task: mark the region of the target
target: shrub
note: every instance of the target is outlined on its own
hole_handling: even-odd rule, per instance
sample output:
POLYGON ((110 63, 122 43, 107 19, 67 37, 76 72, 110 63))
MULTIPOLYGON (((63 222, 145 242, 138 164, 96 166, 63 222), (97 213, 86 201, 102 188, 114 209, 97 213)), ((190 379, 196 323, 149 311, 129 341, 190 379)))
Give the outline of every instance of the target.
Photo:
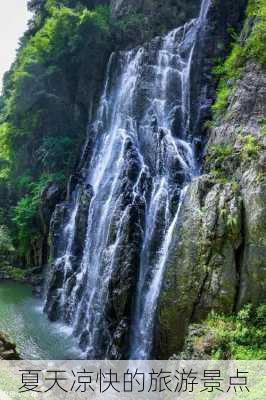
POLYGON ((233 155, 234 151, 234 146, 231 144, 222 144, 218 145, 215 145, 209 148, 207 159, 210 162, 215 162, 219 164, 222 164, 229 156, 233 155))
POLYGON ((213 106, 214 117, 217 117, 223 113, 226 109, 228 105, 229 98, 231 93, 231 90, 228 84, 225 80, 221 80, 219 84, 218 89, 217 98, 215 103, 213 106))
POLYGON ((247 58, 252 58, 256 60, 260 63, 265 66, 266 64, 266 4, 264 0, 250 0, 248 7, 248 16, 255 19, 255 24, 251 34, 247 42, 245 50, 245 54, 247 58))
POLYGON ((240 141, 241 141, 243 145, 241 149, 241 157, 244 162, 249 161, 256 158, 261 150, 262 150, 262 146, 260 142, 252 135, 246 135, 240 137, 240 141))
MULTIPOLYGON (((97 88, 97 77, 101 80, 106 59, 112 50, 111 25, 109 20, 110 8, 102 5, 89 10, 90 1, 58 0, 31 0, 29 4, 34 14, 30 29, 25 33, 15 62, 5 78, 3 92, 0 103, 0 177, 1 189, 9 195, 10 204, 13 208, 13 214, 8 223, 12 229, 16 244, 19 248, 22 255, 30 250, 31 242, 42 235, 39 211, 41 202, 40 195, 45 185, 52 179, 57 179, 59 170, 63 182, 73 172, 85 138, 88 119, 88 104, 97 88)), ((0 204, 1 209, 6 205, 0 204)))
POLYGON ((5 255, 14 252, 14 248, 10 234, 8 227, 4 226, 5 225, 0 225, 0 254, 3 255, 5 255))
POLYGON ((42 235, 42 226, 40 217, 41 195, 45 187, 52 182, 60 182, 64 181, 64 174, 54 174, 52 175, 42 175, 40 179, 36 182, 32 182, 28 176, 24 176, 20 179, 24 182, 28 182, 28 194, 21 198, 14 208, 13 217, 13 221, 15 224, 17 232, 16 236, 20 253, 22 255, 26 254, 34 240, 38 240, 42 235))
POLYGON ((214 179, 216 183, 224 184, 228 183, 228 168, 232 161, 235 156, 234 146, 230 144, 221 144, 212 146, 208 149, 208 153, 206 159, 206 167, 207 169, 214 179))
POLYGON ((245 360, 252 359, 265 359, 266 355, 266 331, 265 327, 266 315, 266 305, 264 304, 255 309, 252 305, 246 305, 236 316, 228 316, 215 314, 211 314, 207 320, 207 324, 215 335, 215 347, 213 350, 213 358, 218 359, 241 359, 245 360))

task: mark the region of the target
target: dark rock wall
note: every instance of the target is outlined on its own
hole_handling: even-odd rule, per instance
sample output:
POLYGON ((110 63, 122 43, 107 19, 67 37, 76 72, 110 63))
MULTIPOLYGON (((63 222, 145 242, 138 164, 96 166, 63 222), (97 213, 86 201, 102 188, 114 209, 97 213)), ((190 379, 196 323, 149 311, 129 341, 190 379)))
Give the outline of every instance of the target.
POLYGON ((200 6, 201 0, 188 0, 185 2, 181 0, 111 0, 112 13, 115 18, 119 18, 127 16, 131 13, 138 12, 136 13, 141 13, 149 19, 154 20, 149 23, 169 24, 170 23, 175 26, 177 26, 185 22, 192 16, 196 16, 200 6))
POLYGON ((111 12, 113 20, 126 26, 126 28, 122 33, 120 38, 118 33, 116 39, 120 46, 128 48, 151 39, 156 36, 169 31, 182 25, 192 18, 197 17, 200 8, 201 0, 188 0, 185 2, 181 0, 111 0, 111 12))

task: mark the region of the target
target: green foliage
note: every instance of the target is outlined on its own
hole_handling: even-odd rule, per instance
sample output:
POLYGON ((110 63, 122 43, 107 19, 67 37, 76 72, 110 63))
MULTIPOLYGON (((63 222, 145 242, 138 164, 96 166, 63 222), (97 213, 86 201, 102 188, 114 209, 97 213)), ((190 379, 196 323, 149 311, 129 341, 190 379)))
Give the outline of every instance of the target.
POLYGON ((9 173, 10 151, 7 140, 8 140, 8 136, 10 131, 10 127, 8 123, 4 123, 0 125, 0 180, 5 180, 9 175, 9 173))
POLYGON ((230 210, 227 208, 221 208, 219 212, 220 218, 222 218, 225 223, 227 227, 227 232, 226 234, 233 240, 237 240, 238 236, 239 238, 240 226, 240 222, 237 216, 232 214, 230 210))
POLYGON ((266 66, 266 4, 264 0, 250 0, 247 11, 247 16, 245 30, 249 31, 250 27, 250 21, 253 20, 254 25, 251 31, 248 35, 247 39, 243 40, 239 37, 234 36, 234 42, 231 53, 225 62, 216 66, 213 70, 214 76, 216 76, 219 81, 217 96, 217 100, 213 106, 214 117, 216 119, 223 115, 228 105, 228 101, 233 89, 236 78, 237 80, 241 75, 242 70, 248 60, 253 60, 263 66, 266 66))
POLYGON ((138 12, 134 12, 136 13, 131 13, 127 16, 119 20, 115 23, 114 28, 117 31, 121 30, 120 34, 122 35, 131 36, 131 34, 135 34, 136 36, 136 31, 137 31, 141 30, 141 26, 142 28, 144 23, 145 25, 145 16, 138 12))
POLYGON ((247 305, 235 316, 228 316, 213 314, 212 313, 208 319, 207 324, 211 329, 215 336, 215 347, 213 351, 213 358, 218 359, 236 359, 240 360, 259 359, 265 359, 266 355, 266 331, 265 327, 266 315, 266 305, 262 305, 256 309, 251 305, 247 305))
POLYGON ((14 248, 8 227, 4 226, 5 225, 0 225, 0 255, 3 255, 8 254, 14 252, 14 248))
POLYGON ((251 18, 255 18, 255 25, 253 30, 247 42, 245 50, 245 54, 247 58, 251 58, 256 60, 265 66, 266 64, 266 4, 264 0, 250 0, 248 7, 248 16, 251 18))
POLYGON ((13 220, 18 228, 18 237, 20 250, 23 254, 23 251, 30 247, 32 235, 34 238, 38 237, 38 234, 41 235, 41 231, 38 222, 38 215, 40 204, 40 199, 38 196, 34 196, 28 195, 21 199, 16 206, 14 212, 15 216, 14 216, 13 220))
POLYGON ((12 266, 7 266, 9 267, 5 267, 4 270, 7 274, 9 278, 15 281, 23 281, 26 277, 27 273, 26 269, 17 268, 12 266))
POLYGON ((145 15, 139 12, 132 12, 127 15, 121 18, 112 21, 111 31, 117 48, 126 48, 129 42, 132 47, 141 43, 149 40, 153 36, 153 32, 149 24, 145 15))
POLYGON ((213 127, 213 121, 209 120, 208 120, 204 123, 203 128, 207 130, 214 128, 213 127))
POLYGON ((222 79, 219 83, 218 90, 217 98, 215 103, 213 106, 214 117, 217 117, 222 114, 223 111, 225 111, 228 105, 228 101, 231 93, 231 90, 227 82, 223 80, 222 79))
POLYGON ((208 161, 212 162, 213 161, 217 162, 218 164, 222 164, 227 158, 229 156, 233 155, 234 151, 234 146, 231 144, 223 144, 219 145, 215 145, 210 148, 208 154, 208 161))
MULTIPOLYGON (((67 173, 72 169, 79 149, 84 137, 87 117, 85 104, 76 104, 76 97, 81 73, 86 67, 90 73, 99 66, 95 65, 107 50, 110 32, 109 27, 109 9, 105 7, 99 7, 92 11, 85 9, 72 9, 65 7, 56 8, 54 1, 47 4, 50 15, 41 29, 29 39, 26 45, 20 51, 14 67, 6 84, 7 88, 1 117, 2 123, 0 127, 0 141, 4 143, 4 155, 0 154, 0 160, 9 160, 11 164, 11 176, 20 176, 21 171, 30 170, 36 174, 44 172, 49 173, 62 170, 67 173)), ((2 168, 0 174, 7 174, 7 170, 2 168)))
POLYGON ((251 161, 257 157, 262 149, 262 144, 259 142, 257 138, 250 134, 251 135, 240 136, 240 140, 242 144, 241 153, 241 155, 242 161, 246 162, 251 161))
MULTIPOLYGON (((110 7, 99 6, 92 9, 86 8, 92 1, 52 0, 31 0, 28 5, 35 14, 29 30, 22 39, 16 60, 10 71, 5 75, 3 94, 0 104, 0 179, 1 193, 7 193, 14 211, 9 219, 9 224, 15 237, 15 242, 23 255, 29 248, 31 242, 39 238, 42 234, 39 212, 41 201, 41 194, 45 186, 54 179, 64 182, 74 169, 85 137, 88 117, 88 104, 97 88, 97 76, 102 79, 103 69, 112 47, 111 25, 109 21, 110 7)), ((4 209, 5 204, 0 204, 0 209, 4 209)))
POLYGON ((53 175, 44 175, 36 182, 32 182, 28 176, 22 176, 19 185, 24 186, 27 181, 28 194, 20 199, 14 209, 13 216, 13 221, 15 224, 17 231, 17 239, 19 250, 21 255, 25 254, 31 245, 32 241, 42 236, 42 227, 40 219, 41 195, 44 189, 49 183, 58 181, 59 182, 64 180, 64 176, 60 174, 55 174, 53 175))
POLYGON ((236 240, 239 234, 239 222, 237 217, 229 214, 227 220, 227 226, 229 230, 230 236, 234 241, 234 239, 236 240))
POLYGON ((227 171, 228 163, 230 164, 234 156, 234 146, 231 144, 221 144, 212 146, 208 149, 208 153, 206 159, 207 167, 209 168, 209 172, 215 180, 215 183, 225 184, 228 183, 227 171))
POLYGON ((133 6, 133 3, 128 5, 126 13, 118 17, 113 23, 113 31, 116 44, 120 47, 128 47, 129 43, 131 47, 148 41, 157 36, 170 31, 170 30, 182 25, 189 20, 197 16, 198 10, 199 2, 194 0, 187 0, 184 4, 184 0, 176 0, 172 1, 168 0, 164 2, 157 0, 145 3, 144 7, 140 7, 139 5, 133 6))
MULTIPOLYGON (((232 178, 237 168, 252 162, 259 157, 264 149, 262 142, 258 138, 251 134, 239 134, 237 137, 236 144, 223 144, 211 146, 208 150, 205 168, 212 177, 215 183, 225 184, 229 182, 230 176, 232 178)), ((233 189, 237 191, 238 186, 237 182, 233 182, 233 189)))
POLYGON ((238 42, 236 42, 233 47, 231 53, 224 63, 218 65, 213 69, 213 73, 219 80, 217 96, 216 102, 213 106, 214 117, 219 117, 226 110, 230 96, 233 88, 232 83, 235 79, 240 77, 244 60, 242 52, 242 48, 238 42))

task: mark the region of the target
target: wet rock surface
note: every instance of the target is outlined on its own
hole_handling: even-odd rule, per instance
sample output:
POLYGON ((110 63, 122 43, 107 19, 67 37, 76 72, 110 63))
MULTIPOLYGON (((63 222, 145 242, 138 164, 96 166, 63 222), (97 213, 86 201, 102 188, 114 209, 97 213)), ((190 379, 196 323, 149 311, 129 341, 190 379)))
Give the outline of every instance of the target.
POLYGON ((5 360, 18 360, 21 358, 20 357, 16 349, 16 345, 4 334, 0 332, 0 359, 5 360))
POLYGON ((166 275, 164 288, 161 298, 157 347, 160 357, 168 357, 177 350, 181 350, 189 324, 205 318, 211 310, 228 314, 239 310, 244 304, 251 303, 255 306, 265 302, 266 244, 265 240, 266 234, 266 185, 264 164, 265 148, 265 139, 260 122, 265 116, 265 72, 253 64, 247 66, 230 100, 230 104, 220 124, 211 131, 204 168, 208 174, 196 179, 191 186, 182 212, 181 227, 177 235, 175 249, 166 275), (219 166, 208 156, 218 144, 222 146, 230 144, 232 151, 219 166), (248 140, 256 143, 255 155, 251 157, 245 144, 248 140), (217 167, 222 168, 224 183, 216 183, 215 172, 217 167))
POLYGON ((69 200, 56 206, 56 208, 52 218, 50 232, 51 257, 53 264, 47 267, 47 273, 52 275, 48 278, 49 284, 49 291, 47 295, 47 300, 44 310, 49 313, 50 319, 53 321, 64 318, 66 322, 70 322, 73 305, 69 305, 63 310, 61 303, 60 289, 67 278, 68 283, 66 290, 67 294, 70 294, 76 283, 76 279, 75 274, 79 266, 83 253, 83 248, 86 238, 86 234, 90 204, 93 195, 93 191, 91 186, 87 184, 82 184, 81 179, 77 186, 77 189, 69 200), (79 200, 73 219, 69 221, 71 209, 71 202, 75 201, 76 196, 79 200), (77 227, 73 233, 73 237, 71 241, 71 246, 69 246, 66 236, 73 223, 77 227), (66 261, 69 268, 66 272, 65 268, 66 261), (62 231, 63 226, 67 227, 62 231))
MULTIPOLYGON (((156 336, 160 341, 156 345, 160 359, 173 353, 182 345, 187 326, 192 318, 201 318, 213 308, 231 311, 235 306, 239 273, 234 256, 242 247, 242 201, 232 185, 214 185, 208 177, 195 180, 189 189, 179 217, 179 203, 183 200, 184 188, 197 169, 194 156, 200 157, 205 138, 202 127, 214 98, 214 83, 210 75, 215 57, 225 57, 227 50, 221 46, 215 47, 209 37, 215 34, 220 41, 229 42, 230 36, 225 26, 232 25, 237 28, 241 18, 242 1, 237 1, 232 9, 228 3, 204 1, 199 18, 163 36, 158 36, 142 46, 129 51, 114 53, 111 58, 104 91, 95 120, 87 130, 95 134, 95 142, 88 140, 82 158, 79 171, 70 178, 66 201, 56 206, 52 219, 50 234, 51 254, 52 262, 45 310, 53 321, 60 320, 74 327, 73 332, 78 338, 81 348, 88 358, 128 358, 132 349, 130 343, 134 336, 135 357, 148 357, 152 349, 154 319, 166 261, 168 266, 162 295, 156 336), (177 214, 180 219, 177 224, 175 242, 171 243, 174 224, 177 214), (167 261, 170 244, 173 248, 172 259, 167 261), (209 248, 213 240, 217 243, 215 250, 209 248), (225 209, 220 216, 219 209, 225 209)), ((163 4, 147 2, 135 3, 133 8, 145 13, 146 7, 151 13, 163 4)), ((130 2, 115 2, 121 13, 127 13, 134 5, 130 2)))
POLYGON ((214 332, 203 324, 194 324, 189 327, 186 337, 182 352, 173 355, 170 359, 191 360, 207 360, 212 358, 212 354, 214 346, 215 346, 216 340, 214 332))

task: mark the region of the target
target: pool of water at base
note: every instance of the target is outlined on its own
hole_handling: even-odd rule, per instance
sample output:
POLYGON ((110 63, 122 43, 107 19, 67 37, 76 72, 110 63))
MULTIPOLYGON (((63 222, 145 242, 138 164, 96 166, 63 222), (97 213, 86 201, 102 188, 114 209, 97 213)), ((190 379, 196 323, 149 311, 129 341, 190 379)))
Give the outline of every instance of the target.
POLYGON ((0 282, 0 331, 7 334, 16 344, 19 352, 23 359, 40 359, 63 360, 79 359, 83 358, 71 333, 71 329, 64 326, 58 323, 51 323, 42 311, 42 302, 33 296, 31 288, 27 285, 19 283, 6 281, 0 282))

